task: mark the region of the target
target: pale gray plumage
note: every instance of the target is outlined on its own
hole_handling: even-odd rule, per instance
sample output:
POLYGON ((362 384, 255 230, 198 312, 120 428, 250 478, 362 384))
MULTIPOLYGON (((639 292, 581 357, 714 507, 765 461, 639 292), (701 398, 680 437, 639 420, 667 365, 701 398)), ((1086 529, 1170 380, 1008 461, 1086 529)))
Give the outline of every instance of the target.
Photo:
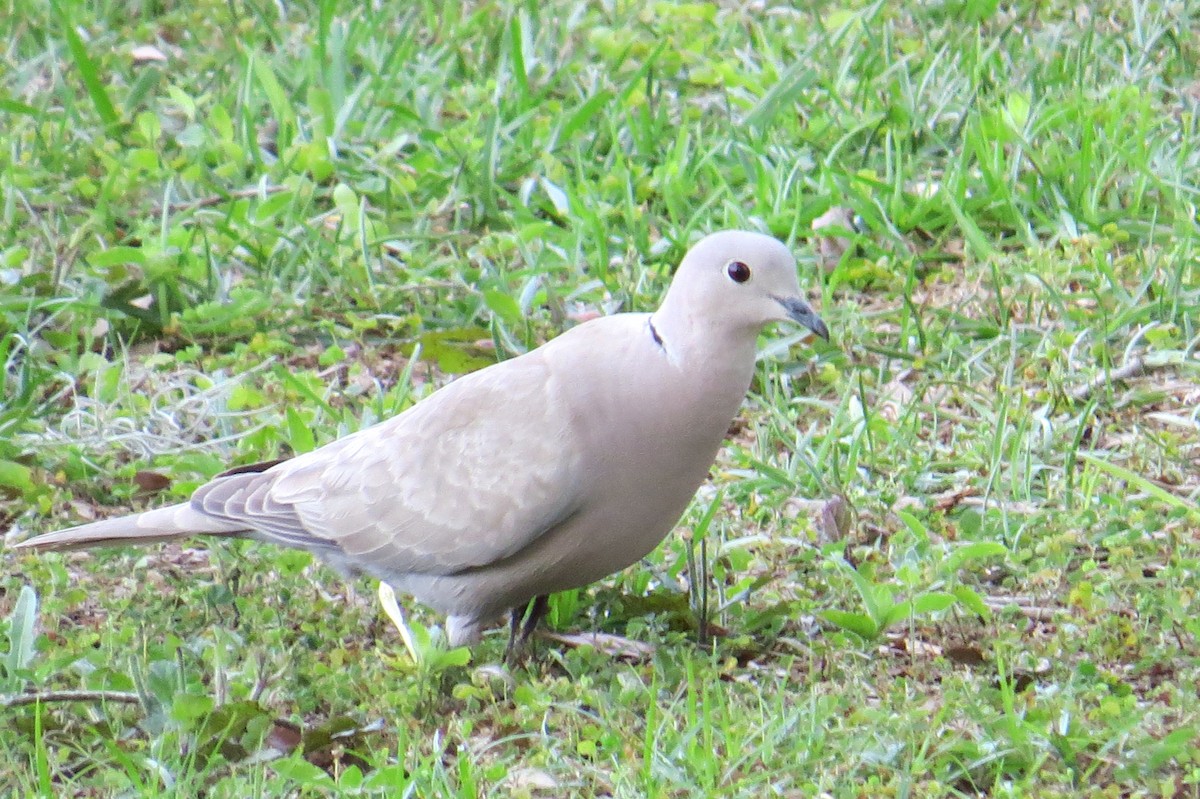
POLYGON ((395 417, 287 461, 236 470, 197 489, 190 502, 38 536, 16 546, 50 550, 157 541, 198 534, 250 537, 309 550, 344 571, 370 574, 447 615, 448 637, 453 645, 475 641, 486 624, 537 596, 584 585, 630 565, 651 551, 677 522, 709 468, 752 379, 757 334, 770 322, 792 319, 828 338, 826 327, 801 298, 793 257, 779 241, 757 233, 726 231, 703 238, 686 255, 660 308, 653 314, 618 314, 584 323, 527 354, 462 377, 395 417))

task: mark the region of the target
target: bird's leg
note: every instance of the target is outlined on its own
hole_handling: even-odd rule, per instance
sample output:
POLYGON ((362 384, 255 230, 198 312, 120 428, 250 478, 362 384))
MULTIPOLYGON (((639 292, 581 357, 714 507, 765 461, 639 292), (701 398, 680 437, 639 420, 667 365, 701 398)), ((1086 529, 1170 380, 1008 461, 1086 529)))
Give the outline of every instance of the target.
POLYGON ((524 646, 543 618, 547 615, 549 608, 549 595, 544 594, 535 597, 526 613, 520 634, 519 645, 524 646))
POLYGON ((510 631, 503 658, 505 664, 512 664, 514 653, 517 650, 516 643, 519 636, 522 617, 520 612, 521 608, 514 608, 510 610, 510 631))
POLYGON ((549 595, 538 595, 527 606, 513 608, 510 613, 510 634, 504 657, 505 662, 512 667, 524 651, 529 639, 542 619, 547 613, 549 606, 549 595))

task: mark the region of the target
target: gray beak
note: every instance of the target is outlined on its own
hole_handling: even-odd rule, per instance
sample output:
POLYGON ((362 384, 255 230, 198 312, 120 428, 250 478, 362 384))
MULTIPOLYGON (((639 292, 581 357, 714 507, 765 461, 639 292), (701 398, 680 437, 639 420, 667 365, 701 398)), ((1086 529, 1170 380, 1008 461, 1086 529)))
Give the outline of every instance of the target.
POLYGON ((819 336, 827 341, 829 340, 829 332, 827 326, 805 301, 797 297, 774 297, 774 299, 782 305, 789 317, 796 322, 806 327, 819 336))

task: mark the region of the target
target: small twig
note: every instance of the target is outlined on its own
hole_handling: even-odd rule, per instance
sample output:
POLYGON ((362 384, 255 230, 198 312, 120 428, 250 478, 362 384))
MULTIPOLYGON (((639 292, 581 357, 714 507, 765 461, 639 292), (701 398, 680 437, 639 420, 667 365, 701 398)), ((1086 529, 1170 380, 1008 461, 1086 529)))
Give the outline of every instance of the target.
POLYGON ((1076 401, 1086 401, 1095 391, 1111 382, 1121 382, 1143 374, 1147 369, 1147 364, 1141 356, 1134 356, 1119 367, 1110 371, 1099 373, 1085 383, 1071 390, 1070 394, 1076 401))
MULTIPOLYGON (((215 206, 229 200, 253 198, 260 195, 270 195, 287 190, 288 186, 270 186, 268 187, 257 187, 238 190, 219 195, 214 195, 194 200, 173 202, 166 206, 168 213, 176 213, 215 206)), ((151 213, 156 216, 161 214, 163 210, 163 205, 156 205, 151 213)))
POLYGON ((257 669, 257 678, 250 694, 248 698, 250 702, 257 702, 267 687, 270 679, 266 673, 267 662, 267 658, 264 652, 258 651, 255 657, 257 669))
POLYGON ((15 707, 39 703, 62 702, 92 702, 96 701, 138 704, 142 701, 137 693, 105 690, 58 690, 35 693, 17 694, 0 696, 0 707, 15 707))
MULTIPOLYGON (((200 199, 174 202, 166 206, 168 212, 173 213, 215 206, 228 200, 247 199, 262 195, 270 195, 287 190, 288 186, 270 186, 268 187, 257 187, 237 190, 222 194, 208 196, 200 199)), ((60 202, 41 202, 27 201, 23 204, 29 212, 43 213, 67 209, 75 211, 85 211, 90 207, 82 203, 64 205, 60 202)), ((152 207, 152 215, 157 216, 163 212, 163 206, 158 204, 152 207)))
POLYGON ((1019 603, 1010 598, 988 596, 983 598, 985 604, 992 610, 1000 610, 1014 607, 1019 614, 1033 621, 1046 622, 1053 621, 1063 609, 1019 603))
POLYGON ((533 634, 540 639, 553 641, 573 648, 589 646, 598 652, 611 657, 635 662, 647 660, 655 653, 656 647, 652 644, 612 634, 596 632, 572 634, 558 633, 550 630, 538 629, 533 634))
POLYGON ((974 496, 967 495, 962 497, 959 504, 966 507, 990 509, 1000 509, 1006 512, 1021 515, 1033 515, 1042 509, 1040 505, 1030 502, 1016 501, 1008 502, 988 497, 974 496))

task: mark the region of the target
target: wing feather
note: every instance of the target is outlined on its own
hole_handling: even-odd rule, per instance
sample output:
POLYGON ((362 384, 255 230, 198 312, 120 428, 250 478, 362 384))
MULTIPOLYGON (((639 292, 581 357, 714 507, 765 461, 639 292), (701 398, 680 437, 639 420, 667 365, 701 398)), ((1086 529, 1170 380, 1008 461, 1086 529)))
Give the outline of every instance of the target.
POLYGON ((231 474, 198 489, 191 504, 209 516, 241 523, 282 544, 314 549, 334 549, 361 566, 384 563, 392 571, 444 574, 485 565, 513 555, 577 509, 582 476, 572 414, 544 361, 533 353, 463 377, 396 417, 260 472, 231 474))

